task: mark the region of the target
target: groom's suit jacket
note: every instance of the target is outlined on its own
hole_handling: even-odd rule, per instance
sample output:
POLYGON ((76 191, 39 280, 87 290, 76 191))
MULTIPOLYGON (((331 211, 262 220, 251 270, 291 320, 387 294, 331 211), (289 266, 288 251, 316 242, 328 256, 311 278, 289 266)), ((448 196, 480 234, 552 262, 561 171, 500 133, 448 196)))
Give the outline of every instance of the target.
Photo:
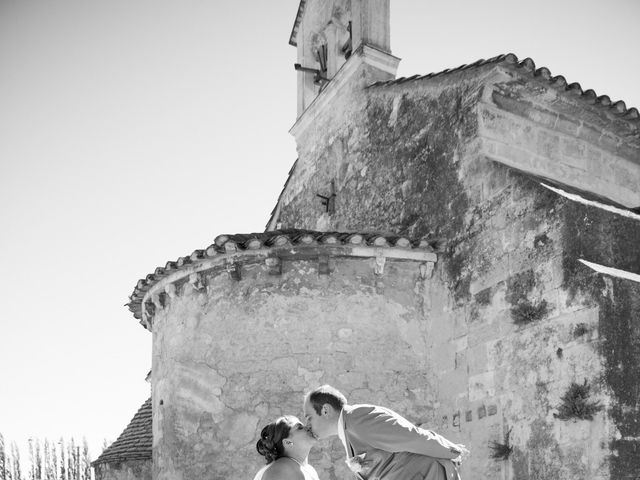
POLYGON ((460 452, 455 444, 434 432, 417 427, 397 413, 383 407, 371 405, 350 405, 342 409, 342 418, 348 463, 362 462, 363 469, 358 476, 363 479, 372 480, 459 480, 457 469, 451 460, 459 456, 460 452))

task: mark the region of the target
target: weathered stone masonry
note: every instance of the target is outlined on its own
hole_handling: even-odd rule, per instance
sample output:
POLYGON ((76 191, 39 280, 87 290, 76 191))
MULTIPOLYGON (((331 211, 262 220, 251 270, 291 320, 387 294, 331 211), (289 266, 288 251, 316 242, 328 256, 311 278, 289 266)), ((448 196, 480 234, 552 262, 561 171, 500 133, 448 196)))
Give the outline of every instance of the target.
POLYGON ((352 96, 353 110, 342 109, 338 118, 331 109, 314 120, 319 127, 298 132, 300 154, 269 226, 382 231, 431 239, 443 252, 435 274, 447 293, 446 298, 430 316, 433 331, 448 332, 430 345, 437 359, 436 404, 456 407, 460 413, 434 410, 430 420, 434 426, 470 445, 474 454, 462 472, 482 472, 485 479, 504 473, 509 478, 539 479, 624 478, 638 470, 638 375, 639 362, 638 289, 634 281, 604 278, 578 262, 583 259, 633 272, 639 269, 640 222, 570 201, 543 187, 547 184, 581 192, 583 196, 623 207, 639 206, 640 155, 637 111, 571 85, 532 64, 508 55, 441 74, 376 83, 352 96), (593 421, 565 422, 553 416, 569 386, 587 380, 604 409, 593 421), (491 460, 490 441, 501 441, 508 430, 514 450, 509 463, 491 460), (328 215, 314 196, 332 182, 335 187, 334 210, 328 215))
MULTIPOLYGON (((337 381, 385 392, 389 401, 406 406, 417 412, 427 408, 430 393, 416 405, 410 400, 426 385, 431 384, 430 353, 426 347, 427 326, 423 290, 428 289, 436 256, 427 242, 417 245, 402 237, 291 231, 241 236, 220 236, 211 247, 170 263, 139 284, 130 307, 153 332, 154 478, 248 478, 259 464, 255 451, 256 434, 265 422, 287 413, 300 413, 302 397, 309 386, 330 377, 337 381)), ((328 453, 315 460, 319 468, 334 470, 344 478, 348 473, 343 462, 333 467, 328 453)))
MULTIPOLYGON (((603 480, 636 479, 640 468, 640 284, 632 280, 640 273, 640 117, 638 110, 595 93, 511 54, 424 76, 394 79, 399 60, 389 50, 389 0, 301 0, 289 43, 298 49, 298 117, 292 129, 299 153, 263 234, 221 236, 208 248, 168 263, 137 283, 129 307, 153 335, 153 479, 248 478, 260 467, 253 447, 261 426, 281 414, 300 413, 302 393, 317 384, 330 383, 343 390, 352 402, 372 402, 390 406, 410 418, 470 447, 473 455, 462 465, 463 478, 538 480, 603 480), (604 275, 586 265, 608 266, 630 275, 604 275)), ((323 479, 347 479, 343 448, 337 440, 313 451, 311 460, 323 479)))

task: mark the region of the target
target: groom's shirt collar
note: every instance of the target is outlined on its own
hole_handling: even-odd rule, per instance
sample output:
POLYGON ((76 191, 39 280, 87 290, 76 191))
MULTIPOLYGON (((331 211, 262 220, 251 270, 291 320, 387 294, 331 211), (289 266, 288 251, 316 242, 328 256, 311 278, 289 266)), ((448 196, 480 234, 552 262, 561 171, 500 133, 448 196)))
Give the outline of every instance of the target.
POLYGON ((344 447, 346 452, 347 458, 350 458, 349 451, 347 444, 345 432, 344 427, 344 421, 343 417, 344 409, 342 409, 339 416, 338 421, 338 436, 340 439, 344 447))

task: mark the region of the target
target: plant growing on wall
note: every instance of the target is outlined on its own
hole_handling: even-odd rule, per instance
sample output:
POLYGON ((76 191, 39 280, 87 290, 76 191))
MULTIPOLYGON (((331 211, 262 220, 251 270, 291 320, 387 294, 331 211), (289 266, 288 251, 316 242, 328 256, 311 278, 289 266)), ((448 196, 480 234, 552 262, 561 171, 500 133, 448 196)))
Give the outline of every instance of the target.
POLYGON ((506 433, 504 439, 504 443, 493 441, 489 442, 489 447, 492 451, 490 455, 491 458, 497 460, 507 460, 513 451, 513 447, 510 443, 510 439, 511 427, 506 433))
POLYGON ((589 332, 589 330, 588 326, 584 323, 580 323, 575 326, 573 333, 574 337, 577 338, 584 335, 589 332))
POLYGON ((527 300, 521 301, 515 306, 511 308, 511 313, 514 323, 518 325, 525 325, 537 320, 542 319, 548 312, 548 306, 547 301, 543 299, 542 301, 534 305, 534 304, 527 300))
POLYGON ((592 420, 594 415, 603 408, 599 401, 590 400, 590 391, 591 387, 585 378, 584 384, 580 384, 573 382, 569 387, 565 394, 561 398, 561 403, 558 407, 558 413, 553 415, 557 418, 564 420, 575 419, 592 420))
POLYGON ((543 318, 548 314, 550 309, 547 301, 543 299, 534 303, 529 297, 531 292, 533 292, 539 280, 537 280, 534 270, 530 269, 523 272, 518 273, 512 276, 507 279, 507 285, 506 300, 511 306, 510 312, 513 322, 517 325, 524 326, 543 318))

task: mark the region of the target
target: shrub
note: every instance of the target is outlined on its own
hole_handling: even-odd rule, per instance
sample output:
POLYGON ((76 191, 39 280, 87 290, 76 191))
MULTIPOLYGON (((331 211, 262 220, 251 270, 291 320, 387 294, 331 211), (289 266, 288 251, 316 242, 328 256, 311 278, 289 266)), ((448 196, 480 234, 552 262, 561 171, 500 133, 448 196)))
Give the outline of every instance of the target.
POLYGON ((580 384, 573 382, 569 387, 566 393, 561 398, 561 403, 558 407, 558 413, 553 415, 557 418, 564 420, 575 419, 592 420, 594 415, 603 408, 599 401, 593 401, 589 399, 590 395, 590 386, 585 378, 584 384, 580 384))

